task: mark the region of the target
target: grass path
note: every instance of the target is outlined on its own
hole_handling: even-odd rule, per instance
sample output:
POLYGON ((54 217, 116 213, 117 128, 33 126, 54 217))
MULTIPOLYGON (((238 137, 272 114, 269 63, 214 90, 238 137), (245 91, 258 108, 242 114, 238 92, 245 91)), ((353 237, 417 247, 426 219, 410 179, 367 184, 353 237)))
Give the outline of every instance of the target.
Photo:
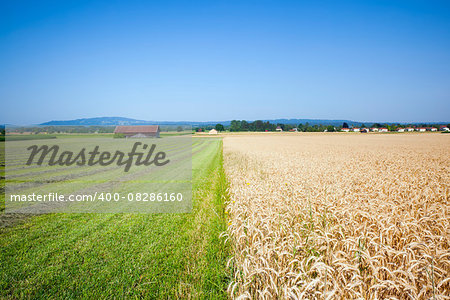
POLYGON ((223 204, 226 186, 222 162, 222 142, 218 139, 202 139, 203 149, 193 156, 193 212, 189 214, 55 214, 36 216, 14 226, 0 229, 0 298, 72 298, 139 297, 165 299, 172 298, 216 299, 225 298, 229 272, 225 267, 229 252, 228 248, 219 237, 220 233, 226 230, 226 219, 223 209, 223 204))

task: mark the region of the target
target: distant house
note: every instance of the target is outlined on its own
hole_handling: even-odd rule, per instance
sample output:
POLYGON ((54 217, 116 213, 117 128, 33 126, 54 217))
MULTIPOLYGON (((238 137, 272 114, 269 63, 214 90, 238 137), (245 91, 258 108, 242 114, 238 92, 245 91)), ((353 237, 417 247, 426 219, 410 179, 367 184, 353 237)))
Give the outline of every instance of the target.
POLYGON ((379 128, 379 132, 388 132, 390 131, 386 128, 379 128))
POLYGON ((360 130, 360 128, 352 128, 352 131, 355 132, 359 132, 360 130))
POLYGON ((450 131, 450 129, 446 126, 441 126, 440 129, 440 131, 450 131))
POLYGON ((122 134, 127 138, 141 138, 156 137, 156 138, 160 137, 160 130, 159 125, 140 125, 138 126, 116 126, 115 131, 114 129, 114 134, 122 134))
POLYGON ((348 128, 342 128, 341 131, 345 132, 349 132, 351 130, 348 128))
POLYGON ((374 132, 378 132, 379 130, 379 129, 375 127, 371 127, 373 128, 370 128, 370 131, 374 132))
POLYGON ((277 126, 276 129, 276 131, 282 132, 284 130, 280 127, 282 126, 277 126))
POLYGON ((433 127, 432 128, 431 126, 430 131, 437 131, 437 128, 433 127))
POLYGON ((427 131, 426 130, 426 128, 422 127, 418 128, 416 128, 416 131, 423 132, 427 131))
POLYGON ((409 127, 405 128, 405 131, 409 132, 413 132, 414 130, 414 128, 412 127, 409 127))
POLYGON ((405 132, 405 129, 403 128, 399 128, 398 127, 397 132, 405 132))
POLYGON ((215 129, 211 129, 208 133, 208 134, 213 135, 217 135, 218 133, 219 132, 215 129))
POLYGON ((298 132, 298 129, 297 128, 293 128, 288 131, 292 132, 298 132))
POLYGON ((362 133, 368 133, 369 131, 369 129, 367 128, 361 128, 360 131, 362 133))

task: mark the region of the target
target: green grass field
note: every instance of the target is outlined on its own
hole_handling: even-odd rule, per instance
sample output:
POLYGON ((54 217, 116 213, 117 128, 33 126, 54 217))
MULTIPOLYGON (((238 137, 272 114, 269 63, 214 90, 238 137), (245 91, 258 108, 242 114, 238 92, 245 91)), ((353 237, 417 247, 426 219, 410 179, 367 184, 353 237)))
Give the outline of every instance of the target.
POLYGON ((8 141, 30 140, 50 139, 55 139, 56 137, 55 135, 37 134, 35 135, 13 135, 3 136, 5 135, 0 136, 0 141, 5 141, 5 139, 8 141))
POLYGON ((194 152, 192 160, 193 175, 193 212, 184 214, 48 214, 28 217, 14 224, 0 229, 0 298, 104 298, 108 297, 127 298, 182 298, 217 299, 226 298, 226 289, 230 274, 226 267, 229 252, 228 247, 218 235, 227 229, 226 218, 223 210, 227 184, 222 165, 222 141, 218 139, 195 139, 195 143, 199 150, 194 152))

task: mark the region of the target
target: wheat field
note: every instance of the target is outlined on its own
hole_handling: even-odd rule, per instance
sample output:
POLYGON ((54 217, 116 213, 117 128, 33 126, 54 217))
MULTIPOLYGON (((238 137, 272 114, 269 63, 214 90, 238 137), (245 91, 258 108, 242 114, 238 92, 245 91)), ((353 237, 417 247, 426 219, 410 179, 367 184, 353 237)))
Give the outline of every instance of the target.
POLYGON ((225 210, 229 216, 228 231, 224 234, 233 247, 233 256, 228 263, 234 274, 228 289, 230 298, 270 299, 449 299, 450 291, 450 206, 449 202, 450 184, 450 134, 366 134, 326 133, 312 134, 300 133, 296 134, 270 134, 225 136, 224 141, 224 164, 229 183, 230 198, 225 210))

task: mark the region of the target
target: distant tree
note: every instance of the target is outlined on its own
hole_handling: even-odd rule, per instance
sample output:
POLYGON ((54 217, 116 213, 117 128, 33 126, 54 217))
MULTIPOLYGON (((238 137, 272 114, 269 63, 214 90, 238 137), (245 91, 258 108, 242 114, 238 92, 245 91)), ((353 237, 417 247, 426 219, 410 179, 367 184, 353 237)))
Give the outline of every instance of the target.
POLYGON ((328 125, 326 129, 327 131, 328 132, 334 132, 335 130, 334 126, 333 125, 329 125, 329 127, 328 125))
POLYGON ((218 132, 220 132, 225 130, 224 126, 221 124, 217 124, 216 123, 215 128, 218 132))
POLYGON ((307 132, 311 132, 313 131, 313 127, 310 126, 308 122, 306 122, 304 127, 304 131, 307 132))
POLYGON ((248 122, 244 120, 242 120, 241 123, 241 129, 239 130, 244 131, 249 131, 250 127, 248 122))
POLYGON ((255 131, 264 131, 265 129, 265 124, 260 120, 255 120, 257 121, 253 122, 253 126, 255 131))
POLYGON ((285 123, 284 128, 283 130, 288 131, 292 129, 293 129, 294 126, 290 124, 286 124, 285 123))
POLYGON ((230 124, 230 131, 240 131, 241 127, 241 122, 237 120, 232 120, 230 124))
POLYGON ((396 131, 397 130, 397 126, 393 124, 391 125, 386 125, 386 129, 387 127, 389 131, 396 131))
POLYGON ((299 123, 297 127, 298 131, 299 131, 303 132, 304 130, 304 126, 301 122, 300 125, 299 123))
POLYGON ((344 122, 342 126, 342 128, 349 128, 349 127, 348 123, 344 122))
POLYGON ((183 131, 183 130, 182 126, 177 126, 177 127, 176 131, 179 132, 183 131))
POLYGON ((268 121, 267 120, 264 124, 264 131, 275 131, 276 127, 276 125, 274 124, 272 124, 268 121))
POLYGON ((374 122, 373 127, 378 128, 382 127, 383 126, 379 123, 375 123, 374 122))

